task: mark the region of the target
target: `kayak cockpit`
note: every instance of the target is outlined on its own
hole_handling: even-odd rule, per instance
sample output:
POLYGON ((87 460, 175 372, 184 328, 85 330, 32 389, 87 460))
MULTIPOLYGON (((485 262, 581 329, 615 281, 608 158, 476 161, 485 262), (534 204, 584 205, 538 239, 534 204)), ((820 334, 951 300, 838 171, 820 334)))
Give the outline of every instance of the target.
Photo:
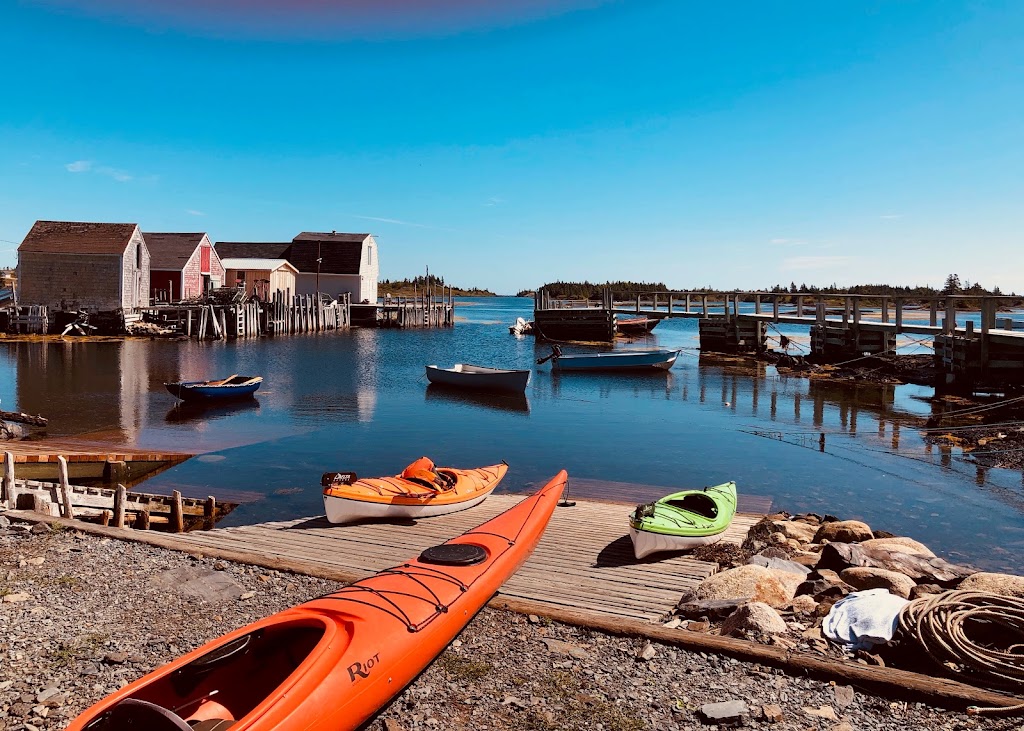
POLYGON ((105 709, 84 728, 90 731, 127 731, 132 728, 153 731, 224 731, 270 697, 311 655, 326 633, 326 625, 314 620, 299 620, 264 627, 232 639, 207 653, 158 677, 128 697, 105 709))
POLYGON ((682 497, 677 499, 666 500, 663 504, 689 512, 705 518, 712 519, 717 518, 719 509, 717 502, 705 493, 689 493, 682 497))

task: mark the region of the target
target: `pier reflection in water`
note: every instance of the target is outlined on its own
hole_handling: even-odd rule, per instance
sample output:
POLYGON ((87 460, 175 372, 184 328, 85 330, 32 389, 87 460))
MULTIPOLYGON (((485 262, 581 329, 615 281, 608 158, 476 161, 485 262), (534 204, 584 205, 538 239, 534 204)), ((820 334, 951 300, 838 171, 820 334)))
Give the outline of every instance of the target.
POLYGON ((239 523, 323 513, 318 477, 324 471, 349 470, 368 475, 396 474, 414 458, 427 454, 441 465, 472 466, 507 460, 512 467, 500 490, 525 491, 565 466, 581 483, 575 494, 585 498, 587 484, 637 484, 623 499, 653 499, 675 489, 737 480, 741 494, 773 498, 773 509, 825 513, 863 519, 879 529, 912 535, 955 559, 968 559, 991 568, 1024 566, 1024 509, 1020 472, 978 469, 954 449, 926 446, 919 430, 931 408, 917 397, 931 391, 911 386, 846 385, 778 375, 773 368, 743 360, 697 355, 695 321, 664 321, 647 342, 618 344, 618 348, 684 348, 672 371, 649 374, 557 374, 533 361, 551 351, 530 338, 514 338, 506 328, 518 316, 530 317, 530 300, 512 298, 464 302, 455 328, 426 331, 366 330, 234 343, 135 341, 97 344, 21 343, 0 348, 0 396, 2 403, 49 416, 52 435, 107 434, 136 446, 187 450, 201 455, 146 482, 147 489, 248 500, 226 520, 239 523), (442 393, 426 386, 424 364, 458 362, 534 370, 523 400, 442 393), (174 399, 162 389, 164 381, 202 379, 235 373, 261 375, 266 379, 253 406, 175 418, 174 399))

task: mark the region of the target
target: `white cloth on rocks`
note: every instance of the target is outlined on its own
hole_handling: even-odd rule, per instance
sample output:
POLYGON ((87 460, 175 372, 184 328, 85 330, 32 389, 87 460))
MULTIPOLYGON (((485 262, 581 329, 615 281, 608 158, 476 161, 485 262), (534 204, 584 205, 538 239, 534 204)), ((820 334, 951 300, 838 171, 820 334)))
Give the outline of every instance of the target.
POLYGON ((874 645, 887 643, 891 640, 898 624, 898 616, 902 608, 908 603, 907 599, 893 595, 883 588, 878 588, 852 593, 835 603, 823 621, 822 632, 829 639, 856 649, 870 650, 874 645))

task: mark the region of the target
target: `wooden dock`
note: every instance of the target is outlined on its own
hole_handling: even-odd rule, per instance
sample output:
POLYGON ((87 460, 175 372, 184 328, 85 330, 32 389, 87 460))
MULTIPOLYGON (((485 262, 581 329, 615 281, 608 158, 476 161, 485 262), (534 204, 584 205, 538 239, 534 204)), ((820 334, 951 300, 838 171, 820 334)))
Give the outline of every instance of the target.
MULTIPOLYGON (((632 505, 579 500, 574 507, 558 507, 543 538, 530 560, 501 588, 500 596, 591 612, 605 616, 650 621, 658 621, 675 606, 683 592, 717 571, 717 565, 672 553, 636 561, 628 534, 627 517, 632 505)), ((523 495, 494 495, 473 510, 407 523, 375 523, 335 526, 320 517, 173 535, 119 530, 126 537, 170 548, 343 581, 355 581, 413 557, 426 548, 463 533, 517 503, 523 495)), ((725 535, 726 541, 741 542, 759 515, 739 514, 725 535)))
POLYGON ((189 459, 193 455, 189 453, 143 450, 122 447, 72 438, 4 442, 3 451, 12 453, 19 477, 31 479, 55 481, 59 476, 58 466, 59 456, 67 459, 70 478, 75 479, 131 485, 189 459))

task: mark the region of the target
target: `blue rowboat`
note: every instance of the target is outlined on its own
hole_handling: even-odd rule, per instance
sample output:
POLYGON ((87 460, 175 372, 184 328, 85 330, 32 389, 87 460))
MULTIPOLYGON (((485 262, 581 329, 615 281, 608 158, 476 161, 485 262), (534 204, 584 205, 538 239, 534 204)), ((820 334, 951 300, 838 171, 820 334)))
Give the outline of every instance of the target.
POLYGON ((163 384, 173 396, 183 400, 202 399, 226 399, 243 397, 252 395, 259 389, 262 382, 262 377, 232 375, 224 379, 208 381, 198 381, 167 383, 163 384))
POLYGON ((553 370, 564 371, 649 370, 667 370, 672 367, 681 351, 675 350, 630 351, 588 354, 563 355, 557 349, 551 356, 553 370))

